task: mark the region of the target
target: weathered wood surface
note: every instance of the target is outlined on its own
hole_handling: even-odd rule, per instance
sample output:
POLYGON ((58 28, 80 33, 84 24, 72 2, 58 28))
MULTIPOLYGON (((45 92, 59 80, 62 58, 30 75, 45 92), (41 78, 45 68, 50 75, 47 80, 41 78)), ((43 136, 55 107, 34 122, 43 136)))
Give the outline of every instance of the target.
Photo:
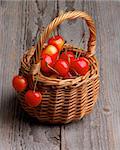
MULTIPOLYGON (((120 24, 120 2, 108 1, 89 1, 85 0, 71 1, 50 1, 30 1, 0 1, 0 77, 0 150, 65 150, 120 150, 120 65, 120 34, 119 30, 120 24), (31 46, 32 40, 36 35, 38 28, 42 28, 42 26, 46 26, 53 18, 59 14, 60 10, 68 11, 76 9, 86 11, 95 19, 97 30, 97 55, 100 65, 100 71, 101 85, 100 96, 93 112, 82 120, 77 122, 62 126, 50 126, 42 125, 37 121, 31 118, 18 106, 16 95, 11 86, 11 80, 14 74, 18 73, 19 60, 25 50, 30 46, 31 46)), ((80 35, 86 30, 86 25, 79 20, 71 22, 67 21, 58 28, 58 32, 62 34, 68 42, 71 42, 77 45, 79 44, 80 35)), ((89 36, 86 33, 85 39, 89 36)))

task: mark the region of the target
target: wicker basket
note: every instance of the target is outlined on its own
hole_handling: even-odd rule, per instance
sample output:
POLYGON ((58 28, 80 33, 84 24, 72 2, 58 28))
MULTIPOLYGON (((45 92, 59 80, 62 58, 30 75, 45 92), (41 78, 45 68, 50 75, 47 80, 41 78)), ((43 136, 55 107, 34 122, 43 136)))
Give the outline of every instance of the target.
MULTIPOLYGON (((21 65, 20 69, 19 74, 22 75, 28 79, 29 87, 25 90, 32 89, 33 89, 36 79, 38 80, 37 85, 37 90, 42 92, 43 93, 43 97, 42 101, 40 105, 36 107, 29 107, 24 101, 24 95, 26 91, 19 93, 19 96, 20 102, 25 111, 27 111, 31 116, 36 117, 39 121, 48 123, 57 124, 63 124, 76 120, 80 119, 87 114, 91 112, 96 101, 98 95, 99 89, 99 77, 98 66, 97 61, 94 55, 95 50, 96 46, 96 32, 94 23, 92 19, 89 15, 84 12, 78 11, 72 11, 65 13, 55 18, 47 27, 42 34, 40 38, 40 40, 35 47, 36 48, 33 47, 26 52, 23 57, 21 61, 21 65), (90 63, 90 68, 88 73, 84 76, 80 76, 73 79, 54 79, 44 76, 40 71, 40 54, 45 42, 53 30, 66 19, 71 19, 81 18, 85 20, 88 26, 90 33, 90 37, 88 43, 88 51, 83 53, 81 50, 81 55, 83 55, 88 58, 88 59, 90 63)), ((68 49, 66 50, 72 49, 75 51, 80 51, 80 49, 68 44, 64 44, 64 49, 68 49)))

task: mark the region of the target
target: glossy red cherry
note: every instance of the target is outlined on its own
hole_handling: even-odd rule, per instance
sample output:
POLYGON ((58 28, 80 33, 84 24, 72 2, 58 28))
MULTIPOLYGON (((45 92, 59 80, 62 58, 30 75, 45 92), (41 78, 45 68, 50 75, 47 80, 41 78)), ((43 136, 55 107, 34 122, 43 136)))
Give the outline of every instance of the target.
POLYGON ((75 58, 74 53, 70 51, 66 51, 68 52, 63 52, 60 57, 61 59, 66 60, 70 65, 71 63, 72 62, 73 62, 75 58))
POLYGON ((27 86, 27 80, 22 76, 16 75, 18 76, 14 76, 12 82, 12 84, 15 90, 19 92, 23 91, 27 86))
POLYGON ((82 76, 86 74, 88 72, 89 68, 89 62, 85 57, 81 57, 72 62, 71 67, 71 69, 73 69, 79 74, 82 76))
POLYGON ((36 107, 37 106, 41 103, 42 97, 41 93, 36 91, 28 90, 25 95, 25 102, 28 106, 32 107, 36 107))
POLYGON ((54 68, 59 74, 60 76, 65 77, 68 73, 69 69, 69 65, 67 61, 60 59, 56 61, 54 68))
POLYGON ((52 57, 52 59, 56 60, 58 55, 58 50, 55 46, 51 45, 47 45, 43 51, 42 54, 46 54, 52 57))
POLYGON ((61 37, 63 36, 57 35, 53 37, 48 40, 48 44, 53 45, 60 51, 62 48, 64 44, 64 39, 61 37))
POLYGON ((48 73, 52 70, 49 68, 52 67, 53 67, 54 63, 54 62, 51 56, 47 55, 48 54, 43 54, 42 56, 41 65, 41 69, 44 73, 48 73), (49 66, 50 66, 50 67, 49 67, 49 66))

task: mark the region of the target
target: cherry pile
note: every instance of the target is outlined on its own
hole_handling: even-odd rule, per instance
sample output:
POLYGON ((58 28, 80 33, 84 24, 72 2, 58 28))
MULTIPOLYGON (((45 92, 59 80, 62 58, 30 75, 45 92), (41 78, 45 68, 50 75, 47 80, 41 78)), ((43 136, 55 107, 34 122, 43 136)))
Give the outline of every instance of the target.
POLYGON ((43 49, 41 57, 42 57, 41 66, 41 70, 43 73, 45 75, 50 77, 54 75, 54 77, 55 78, 60 77, 67 78, 71 78, 73 76, 78 75, 83 76, 88 72, 89 68, 89 61, 84 57, 77 57, 76 59, 74 52, 72 50, 67 51, 63 51, 64 40, 61 36, 55 35, 57 36, 54 36, 48 40, 48 45, 43 49), (57 74, 55 75, 53 74, 57 74))
MULTIPOLYGON (((89 70, 89 62, 87 58, 83 57, 78 57, 76 58, 75 54, 72 50, 66 51, 63 50, 63 46, 65 42, 63 38, 59 35, 58 35, 51 37, 48 41, 48 43, 46 47, 42 50, 41 59, 41 72, 45 75, 51 78, 59 78, 68 79, 72 77, 77 75, 84 76, 89 70)), ((25 102, 26 104, 31 107, 35 107, 39 105, 41 103, 42 99, 42 95, 39 91, 35 91, 35 89, 33 90, 28 90, 25 94, 25 98, 24 96, 25 102)), ((28 84, 27 79, 22 76, 21 76, 18 75, 13 77, 12 84, 14 88, 17 92, 21 92, 25 90, 27 88, 28 84)))

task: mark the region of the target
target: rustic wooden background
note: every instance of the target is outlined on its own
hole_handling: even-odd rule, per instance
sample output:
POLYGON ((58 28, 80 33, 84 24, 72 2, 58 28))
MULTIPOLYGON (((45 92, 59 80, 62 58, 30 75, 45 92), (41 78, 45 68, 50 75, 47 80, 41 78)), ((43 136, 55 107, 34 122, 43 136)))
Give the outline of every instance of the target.
MULTIPOLYGON (((101 1, 75 0, 70 1, 60 0, 49 1, 43 0, 29 1, 8 1, 0 0, 0 150, 120 150, 120 1, 101 1), (20 58, 26 49, 31 46, 32 40, 36 35, 38 28, 45 26, 56 16, 58 15, 61 10, 64 11, 74 10, 75 9, 82 10, 88 12, 95 20, 97 31, 97 47, 96 52, 100 67, 100 72, 101 86, 99 98, 93 112, 82 120, 71 124, 59 126, 50 126, 42 125, 36 120, 31 118, 18 106, 16 94, 11 85, 11 80, 14 74, 18 72, 20 58)), ((82 34, 86 29, 85 23, 79 20, 71 21, 67 21, 57 29, 64 37, 68 41, 77 45, 82 34)), ((86 34, 85 39, 88 39, 88 34, 86 34)))

